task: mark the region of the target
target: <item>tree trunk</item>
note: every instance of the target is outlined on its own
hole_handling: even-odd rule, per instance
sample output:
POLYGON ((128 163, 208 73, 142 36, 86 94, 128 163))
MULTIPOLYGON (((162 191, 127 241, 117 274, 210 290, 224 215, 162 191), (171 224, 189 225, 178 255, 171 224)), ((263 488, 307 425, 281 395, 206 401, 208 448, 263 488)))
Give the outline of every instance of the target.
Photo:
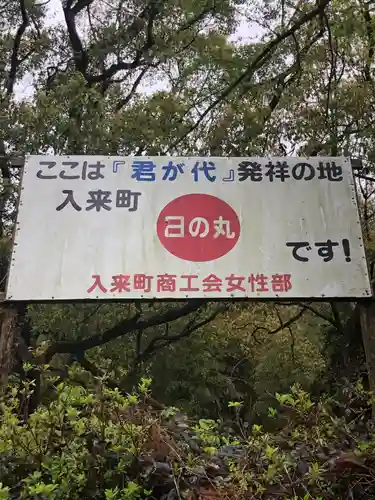
POLYGON ((14 309, 9 307, 3 306, 0 313, 0 320, 1 324, 0 331, 0 390, 6 386, 9 374, 10 374, 15 364, 16 339, 20 334, 20 328, 17 322, 17 311, 14 309))
MULTIPOLYGON (((360 305, 360 315, 362 335, 368 373, 369 386, 374 398, 375 394, 375 301, 372 299, 360 305)), ((373 399, 372 406, 372 417, 375 418, 375 399, 373 399)))

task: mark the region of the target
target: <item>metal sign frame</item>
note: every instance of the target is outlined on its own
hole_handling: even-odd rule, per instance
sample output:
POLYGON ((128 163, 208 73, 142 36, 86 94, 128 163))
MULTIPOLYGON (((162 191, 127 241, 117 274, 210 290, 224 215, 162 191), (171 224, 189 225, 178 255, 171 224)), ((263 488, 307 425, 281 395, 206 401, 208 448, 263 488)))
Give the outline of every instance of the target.
MULTIPOLYGON (((357 297, 340 297, 334 298, 321 296, 323 297, 306 297, 302 298, 284 297, 222 297, 224 298, 207 297, 202 300, 213 302, 226 301, 249 301, 267 302, 271 301, 300 303, 300 302, 312 300, 317 301, 325 301, 329 300, 342 301, 368 301, 371 296, 357 297)), ((168 302, 176 302, 190 300, 198 300, 194 298, 128 298, 125 296, 121 297, 108 299, 104 298, 63 299, 59 300, 53 298, 46 300, 27 300, 28 303, 48 303, 53 302, 57 303, 78 302, 96 302, 99 300, 104 303, 135 302, 151 302, 156 300, 168 302)), ((11 168, 21 169, 21 173, 20 184, 18 188, 20 194, 22 187, 22 180, 25 162, 24 158, 20 157, 5 157, 9 163, 11 168)), ((362 161, 359 159, 350 159, 354 176, 364 178, 364 177, 354 173, 362 171, 362 161)), ((9 303, 19 303, 20 301, 10 299, 12 298, 5 299, 6 293, 2 292, 0 295, 0 300, 9 303)), ((14 239, 17 226, 17 221, 13 229, 12 246, 12 256, 15 244, 14 239)), ((357 189, 355 189, 358 214, 360 216, 358 201, 358 196, 357 189)), ((8 286, 9 272, 8 270, 6 282, 6 290, 8 286)), ((18 208, 20 201, 19 196, 17 210, 17 219, 18 217, 18 208)), ((361 234, 363 238, 363 232, 361 228, 361 234)), ((9 266, 12 265, 12 261, 10 261, 9 266)))

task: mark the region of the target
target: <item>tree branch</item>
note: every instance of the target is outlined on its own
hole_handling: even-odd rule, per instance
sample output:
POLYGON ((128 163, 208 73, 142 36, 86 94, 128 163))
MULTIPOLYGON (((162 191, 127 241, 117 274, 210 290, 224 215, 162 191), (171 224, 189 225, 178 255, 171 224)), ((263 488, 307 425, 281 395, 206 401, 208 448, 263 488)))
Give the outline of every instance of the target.
POLYGON ((214 320, 218 315, 228 309, 228 305, 222 304, 207 317, 199 322, 196 322, 194 317, 181 331, 181 332, 175 335, 168 335, 169 329, 167 324, 166 327, 166 333, 161 336, 153 338, 148 345, 136 358, 132 369, 128 374, 128 379, 132 380, 137 373, 139 364, 149 360, 152 357, 160 350, 173 344, 197 331, 198 329, 214 320))
POLYGON ((127 105, 135 93, 142 79, 148 70, 149 70, 150 66, 144 67, 141 71, 134 82, 130 91, 126 97, 120 100, 117 104, 115 108, 116 111, 120 111, 125 105, 127 105))
POLYGON ((330 302, 332 313, 334 319, 334 323, 337 330, 341 333, 343 333, 343 327, 339 312, 339 311, 335 302, 330 302))
POLYGON ((76 15, 81 12, 84 8, 88 7, 92 4, 94 0, 78 0, 76 4, 71 8, 71 11, 76 15))
POLYGON ((195 123, 179 138, 171 145, 169 149, 172 149, 179 145, 189 134, 195 130, 209 113, 219 104, 224 100, 242 83, 246 81, 250 81, 253 76, 255 71, 260 67, 271 57, 274 50, 282 41, 293 35, 304 25, 318 16, 320 17, 331 0, 318 0, 316 7, 304 15, 289 29, 280 34, 268 43, 243 73, 224 90, 219 95, 206 109, 195 123))
MULTIPOLYGON (((311 312, 318 317, 319 317, 329 323, 337 329, 337 325, 335 321, 332 317, 332 316, 325 314, 319 311, 309 304, 303 303, 305 302, 300 302, 299 305, 307 310, 311 312)), ((284 303, 280 305, 291 306, 295 305, 295 303, 284 303)))
POLYGON ((320 30, 315 36, 311 38, 310 42, 304 47, 300 50, 298 49, 298 45, 296 42, 297 49, 296 60, 288 70, 281 74, 277 79, 276 89, 272 98, 269 103, 269 110, 267 115, 264 120, 264 124, 269 120, 273 112, 276 108, 279 103, 284 92, 287 87, 294 81, 297 76, 301 71, 301 60, 308 52, 311 48, 323 35, 324 31, 320 30))
POLYGON ((303 306, 300 311, 285 322, 281 322, 280 326, 274 329, 275 330, 270 330, 264 327, 260 326, 256 327, 252 332, 252 336, 255 336, 256 332, 262 330, 266 331, 268 335, 273 335, 278 333, 283 330, 283 329, 288 328, 294 323, 300 319, 306 311, 308 309, 304 306, 303 306))
POLYGON ((187 324, 182 330, 179 334, 173 335, 168 335, 168 330, 165 335, 153 338, 148 345, 144 350, 136 361, 137 362, 143 362, 147 360, 151 357, 158 351, 163 348, 168 346, 191 334, 212 321, 221 313, 228 309, 228 305, 222 304, 214 311, 208 316, 204 319, 198 322, 192 321, 187 324))
POLYGON ((375 49, 375 36, 372 17, 371 16, 368 5, 364 5, 363 14, 365 22, 365 26, 368 44, 368 51, 367 58, 365 63, 364 72, 365 80, 369 82, 373 81, 372 80, 371 71, 371 65, 374 57, 375 49))
POLYGON ((89 312, 84 316, 82 320, 77 320, 76 325, 77 328, 79 325, 83 325, 87 323, 88 319, 89 319, 93 316, 99 311, 102 306, 102 304, 100 304, 95 307, 89 312))
POLYGON ((178 30, 179 33, 187 30, 203 19, 208 14, 213 11, 213 7, 205 7, 201 12, 191 19, 184 25, 178 30))
POLYGON ((365 175, 359 174, 354 174, 354 178, 355 177, 366 180, 371 182, 375 182, 375 177, 370 177, 365 175))
POLYGON ((57 342, 48 347, 42 358, 37 360, 48 364, 54 355, 60 353, 81 353, 87 350, 107 343, 118 338, 129 334, 136 331, 144 330, 148 328, 157 326, 174 321, 196 311, 204 304, 204 300, 192 300, 185 305, 179 308, 175 307, 154 315, 147 319, 140 319, 140 314, 138 313, 131 318, 121 321, 113 327, 101 333, 79 341, 75 341, 71 342, 67 341, 57 342))
POLYGON ((328 81, 327 88, 327 96, 325 110, 325 112, 327 123, 329 119, 330 104, 331 100, 331 92, 333 81, 335 76, 336 68, 336 54, 333 45, 333 39, 332 34, 329 23, 328 17, 324 15, 324 20, 327 28, 328 36, 328 44, 330 56, 330 68, 328 81))
POLYGON ((77 32, 75 20, 76 13, 71 7, 71 1, 68 1, 63 10, 69 38, 73 51, 73 57, 76 69, 86 76, 88 64, 88 56, 86 51, 83 46, 80 38, 77 32))
MULTIPOLYGON (((122 41, 125 45, 138 36, 147 21, 146 34, 146 41, 143 47, 136 52, 134 60, 130 62, 119 60, 98 74, 93 74, 88 72, 89 59, 88 52, 84 48, 81 40, 77 32, 75 19, 77 14, 83 9, 91 4, 94 0, 79 0, 77 4, 72 7, 72 2, 67 2, 63 9, 69 37, 73 51, 73 56, 76 68, 84 77, 88 84, 101 83, 113 77, 117 72, 125 70, 134 69, 145 63, 142 59, 142 55, 150 49, 154 45, 153 26, 154 21, 164 2, 152 0, 143 10, 127 29, 126 37, 122 41)), ((105 46, 111 45, 111 40, 105 40, 105 46)))
POLYGON ((22 37, 26 29, 29 24, 29 20, 25 4, 25 0, 20 0, 20 6, 22 18, 22 23, 18 28, 15 36, 11 58, 10 70, 8 76, 6 87, 6 93, 8 97, 12 94, 20 61, 18 57, 22 37))

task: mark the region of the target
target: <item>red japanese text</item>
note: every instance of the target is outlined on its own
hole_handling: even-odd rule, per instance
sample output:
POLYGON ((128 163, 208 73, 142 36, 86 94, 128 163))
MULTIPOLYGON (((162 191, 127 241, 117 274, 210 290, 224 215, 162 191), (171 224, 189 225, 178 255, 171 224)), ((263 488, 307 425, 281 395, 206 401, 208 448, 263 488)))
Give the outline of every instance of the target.
POLYGON ((181 275, 163 273, 152 275, 141 273, 131 275, 120 273, 104 277, 98 274, 92 275, 90 285, 87 289, 87 293, 94 296, 99 292, 106 294, 118 294, 124 297, 132 291, 141 294, 172 294, 181 293, 187 296, 193 292, 198 292, 206 294, 222 294, 234 296, 246 296, 271 292, 277 294, 289 292, 292 288, 292 275, 287 273, 277 273, 269 275, 254 272, 247 276, 231 273, 225 276, 219 276, 213 273, 201 276, 195 274, 189 275, 185 274, 181 275))

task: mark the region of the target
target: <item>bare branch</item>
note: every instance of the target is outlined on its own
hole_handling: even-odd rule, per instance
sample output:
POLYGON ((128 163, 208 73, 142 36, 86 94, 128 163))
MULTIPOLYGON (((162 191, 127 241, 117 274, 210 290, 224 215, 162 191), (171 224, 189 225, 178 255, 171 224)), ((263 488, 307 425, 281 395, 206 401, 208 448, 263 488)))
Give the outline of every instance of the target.
POLYGON ((122 109, 125 105, 127 105, 135 93, 142 79, 145 75, 148 70, 149 70, 150 66, 146 66, 148 67, 143 68, 134 82, 130 91, 127 96, 119 101, 116 106, 116 111, 118 111, 122 109))
MULTIPOLYGON (((334 319, 331 315, 325 314, 322 312, 316 309, 310 304, 308 304, 304 302, 301 302, 297 305, 304 308, 312 313, 318 317, 329 323, 337 329, 337 325, 334 319)), ((289 306, 293 306, 297 304, 294 303, 290 303, 286 302, 279 305, 289 306)))
POLYGON ((208 316, 202 320, 198 322, 193 320, 188 323, 182 330, 179 334, 173 335, 168 335, 168 329, 165 335, 158 337, 152 339, 149 344, 138 359, 137 362, 145 361, 155 354, 159 350, 181 340, 181 339, 190 335, 201 327, 206 325, 212 321, 221 313, 227 310, 229 306, 222 304, 214 311, 208 316))
POLYGON ((375 182, 375 178, 367 176, 368 175, 358 174, 354 174, 355 177, 366 180, 371 182, 375 182))
POLYGON ((278 333, 284 329, 289 327, 303 316, 307 309, 304 305, 300 311, 290 318, 290 319, 285 322, 281 322, 280 326, 274 329, 275 330, 270 330, 266 328, 261 326, 257 326, 252 332, 252 336, 255 336, 256 332, 261 330, 265 331, 268 335, 273 335, 278 333))
POLYGON ((137 374, 139 364, 149 360, 152 357, 160 350, 173 344, 189 336, 203 326, 204 326, 212 321, 221 313, 228 309, 228 305, 222 304, 205 318, 197 323, 196 317, 193 317, 184 327, 181 332, 175 335, 169 335, 169 328, 167 324, 166 327, 165 334, 161 336, 153 338, 145 349, 135 358, 133 369, 128 374, 128 378, 131 379, 137 374))
POLYGON ((102 306, 102 304, 100 304, 95 307, 89 312, 84 316, 82 320, 77 322, 76 326, 82 325, 87 323, 87 322, 92 316, 96 315, 102 306))
POLYGON ((45 353, 40 361, 48 363, 56 353, 76 353, 83 352, 87 350, 107 343, 118 338, 129 334, 136 331, 144 330, 151 327, 157 326, 174 321, 191 313, 198 310, 203 304, 204 300, 192 300, 183 306, 178 308, 172 308, 160 313, 154 315, 147 319, 140 319, 140 314, 138 313, 131 318, 121 321, 111 328, 101 333, 79 341, 75 341, 71 342, 67 341, 57 342, 48 347, 45 353))

